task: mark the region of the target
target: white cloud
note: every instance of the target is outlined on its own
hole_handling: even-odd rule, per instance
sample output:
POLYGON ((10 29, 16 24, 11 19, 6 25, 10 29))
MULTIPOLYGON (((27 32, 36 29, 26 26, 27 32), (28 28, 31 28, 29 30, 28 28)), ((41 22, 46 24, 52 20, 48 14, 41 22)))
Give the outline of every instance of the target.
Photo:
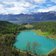
MULTIPOLYGON (((4 1, 0 0, 0 2, 3 2, 0 4, 0 14, 20 14, 20 13, 30 13, 30 12, 48 12, 48 11, 56 11, 56 6, 46 7, 44 8, 44 5, 41 4, 46 3, 46 0, 32 0, 30 1, 30 0, 4 0, 4 1), (33 4, 32 2, 34 2, 33 4), (41 6, 41 9, 40 9, 41 6), (31 1, 33 1, 31 2, 31 1), (37 10, 37 11, 36 10, 37 10)), ((52 0, 52 2, 56 1, 56 0, 52 0)), ((49 6, 52 4, 49 4, 49 6)))
POLYGON ((15 6, 27 7, 33 6, 32 5, 32 4, 28 2, 23 2, 19 1, 21 2, 2 2, 7 5, 9 4, 12 5, 13 4, 15 6))
POLYGON ((46 0, 33 0, 37 3, 45 3, 46 0))
POLYGON ((2 3, 2 1, 5 2, 12 2, 12 1, 16 2, 18 0, 0 0, 2 3))
POLYGON ((23 13, 28 10, 26 9, 32 6, 32 4, 28 2, 9 2, 11 3, 7 2, 2 2, 6 5, 9 5, 7 4, 12 5, 13 4, 15 6, 11 7, 6 7, 5 9, 4 5, 0 5, 0 12, 1 10, 0 15, 1 13, 4 14, 2 13, 9 14, 18 14, 23 13))
POLYGON ((53 6, 49 7, 37 10, 39 12, 47 12, 52 11, 56 11, 56 6, 53 6))
POLYGON ((22 13, 25 9, 26 8, 20 7, 21 8, 15 7, 11 7, 13 8, 6 8, 7 12, 10 14, 18 14, 22 13))
POLYGON ((14 5, 16 6, 27 7, 33 6, 32 5, 32 4, 28 2, 15 2, 14 5))
POLYGON ((3 5, 0 4, 0 14, 6 13, 6 9, 5 11, 3 5))

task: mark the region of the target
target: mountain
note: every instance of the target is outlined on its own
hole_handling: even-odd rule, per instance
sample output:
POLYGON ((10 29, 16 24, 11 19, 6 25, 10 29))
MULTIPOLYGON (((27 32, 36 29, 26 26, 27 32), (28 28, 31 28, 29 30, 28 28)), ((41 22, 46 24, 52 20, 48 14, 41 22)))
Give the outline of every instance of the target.
POLYGON ((0 13, 0 20, 5 21, 9 21, 15 23, 28 23, 41 21, 56 21, 56 12, 43 12, 41 13, 37 12, 39 13, 26 14, 21 14, 13 15, 15 14, 2 15, 0 13))

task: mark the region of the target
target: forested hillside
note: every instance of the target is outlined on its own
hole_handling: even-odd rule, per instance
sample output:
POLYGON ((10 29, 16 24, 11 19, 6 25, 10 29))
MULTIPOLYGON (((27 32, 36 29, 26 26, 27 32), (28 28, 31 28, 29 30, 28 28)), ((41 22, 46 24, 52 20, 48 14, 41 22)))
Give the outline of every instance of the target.
POLYGON ((37 22, 39 23, 35 23, 31 24, 34 26, 34 29, 39 30, 41 30, 36 32, 40 34, 41 36, 42 34, 40 33, 45 33, 43 35, 53 38, 56 38, 56 22, 37 22))
POLYGON ((56 22, 40 22, 38 23, 34 23, 34 28, 37 29, 41 29, 43 31, 53 32, 56 33, 56 22))

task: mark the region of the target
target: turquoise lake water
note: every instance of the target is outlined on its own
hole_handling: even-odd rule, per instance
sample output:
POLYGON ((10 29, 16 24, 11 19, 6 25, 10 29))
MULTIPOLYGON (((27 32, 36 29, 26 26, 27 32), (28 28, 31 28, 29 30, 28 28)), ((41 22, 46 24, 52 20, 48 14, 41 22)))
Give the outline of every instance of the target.
POLYGON ((18 35, 16 39, 17 40, 15 44, 16 48, 23 50, 27 50, 30 49, 34 54, 34 50, 37 54, 43 55, 47 54, 49 52, 55 48, 56 48, 56 40, 51 39, 46 37, 37 35, 35 32, 31 31, 23 31, 19 34, 18 35), (34 44, 35 42, 35 46, 34 48, 34 44), (29 45, 29 43, 30 43, 30 44, 29 45), (30 48, 29 49, 29 47, 30 47, 30 48))

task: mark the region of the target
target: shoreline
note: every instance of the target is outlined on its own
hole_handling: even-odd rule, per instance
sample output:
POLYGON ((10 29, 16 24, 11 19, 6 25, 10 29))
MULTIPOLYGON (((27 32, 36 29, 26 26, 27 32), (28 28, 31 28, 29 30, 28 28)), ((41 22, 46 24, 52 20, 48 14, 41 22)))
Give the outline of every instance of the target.
POLYGON ((49 54, 56 50, 56 48, 53 49, 46 54, 50 55, 49 54))
POLYGON ((40 36, 44 36, 48 38, 53 39, 55 40, 56 38, 54 36, 56 35, 51 35, 51 34, 47 32, 43 32, 40 30, 33 30, 33 32, 34 32, 40 36))

